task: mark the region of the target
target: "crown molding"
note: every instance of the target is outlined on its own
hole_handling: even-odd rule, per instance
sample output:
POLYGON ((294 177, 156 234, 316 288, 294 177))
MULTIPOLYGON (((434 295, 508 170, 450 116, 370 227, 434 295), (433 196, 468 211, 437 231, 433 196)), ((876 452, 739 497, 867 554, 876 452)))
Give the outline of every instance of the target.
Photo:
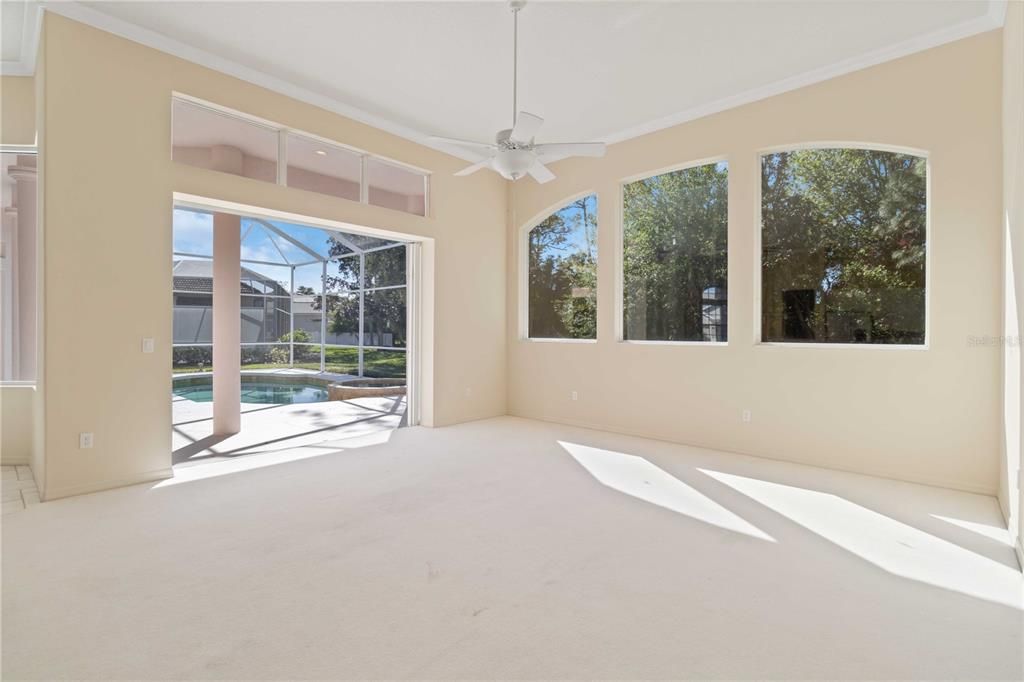
MULTIPOLYGON (((379 129, 416 143, 468 161, 478 161, 471 153, 431 140, 428 134, 314 91, 104 13, 71 0, 35 3, 30 0, 26 5, 23 35, 30 37, 22 43, 21 56, 18 62, 3 62, 3 75, 33 75, 44 9, 168 54, 226 74, 379 129)), ((1008 0, 988 0, 988 9, 984 15, 908 40, 841 61, 625 129, 597 137, 601 141, 614 144, 853 72, 981 33, 1001 28, 1004 24, 1008 0)))
POLYGON ((989 0, 988 9, 984 15, 920 36, 774 82, 660 118, 620 131, 607 134, 602 141, 611 144, 624 141, 757 101, 821 82, 948 43, 1003 27, 1008 0, 989 0))
POLYGON ((37 54, 42 23, 42 8, 35 2, 29 1, 24 3, 24 12, 21 30, 20 54, 17 60, 7 60, 0 62, 0 75, 9 76, 32 76, 35 72, 37 54))
POLYGON ((187 44, 151 30, 109 15, 74 1, 42 2, 43 9, 182 59, 332 112, 416 143, 468 161, 479 161, 474 154, 431 141, 428 133, 420 131, 271 75, 187 44))

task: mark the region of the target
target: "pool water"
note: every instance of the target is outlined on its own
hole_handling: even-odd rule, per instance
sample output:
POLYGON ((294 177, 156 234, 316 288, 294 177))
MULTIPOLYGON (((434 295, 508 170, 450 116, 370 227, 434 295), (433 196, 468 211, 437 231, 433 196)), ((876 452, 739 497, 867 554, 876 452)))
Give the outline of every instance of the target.
MULTIPOLYGON (((296 383, 252 383, 246 382, 241 385, 241 403, 275 404, 312 403, 325 401, 329 398, 326 388, 315 385, 296 383)), ((188 399, 194 402, 213 402, 213 392, 211 383, 187 386, 175 387, 173 391, 175 396, 188 399)))

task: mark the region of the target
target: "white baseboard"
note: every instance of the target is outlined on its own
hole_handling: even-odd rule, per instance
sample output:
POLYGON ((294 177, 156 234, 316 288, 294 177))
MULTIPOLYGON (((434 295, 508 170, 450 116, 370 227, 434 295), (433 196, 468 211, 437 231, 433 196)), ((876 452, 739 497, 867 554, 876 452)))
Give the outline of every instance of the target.
POLYGON ((792 463, 855 474, 955 490, 992 497, 996 497, 996 491, 985 486, 960 483, 925 477, 910 477, 887 472, 835 467, 806 459, 781 457, 777 455, 726 449, 718 445, 690 440, 680 440, 662 435, 620 429, 603 425, 519 412, 510 412, 508 416, 516 417, 636 437, 717 451, 792 463))
POLYGON ((45 501, 50 501, 66 497, 91 493, 166 479, 173 477, 173 471, 171 467, 142 473, 135 476, 80 485, 54 489, 47 489, 42 492, 41 498, 45 501))

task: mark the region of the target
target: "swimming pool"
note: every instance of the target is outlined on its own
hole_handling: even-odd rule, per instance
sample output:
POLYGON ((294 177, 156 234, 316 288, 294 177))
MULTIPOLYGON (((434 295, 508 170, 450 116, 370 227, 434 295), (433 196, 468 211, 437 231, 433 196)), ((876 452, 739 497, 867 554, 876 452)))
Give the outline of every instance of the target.
MULTIPOLYGON (((241 402, 261 404, 285 404, 322 402, 328 399, 327 384, 303 379, 269 380, 264 378, 242 376, 241 402)), ((213 402, 212 378, 205 377, 200 379, 194 378, 174 382, 173 392, 176 397, 184 398, 194 402, 213 402)))

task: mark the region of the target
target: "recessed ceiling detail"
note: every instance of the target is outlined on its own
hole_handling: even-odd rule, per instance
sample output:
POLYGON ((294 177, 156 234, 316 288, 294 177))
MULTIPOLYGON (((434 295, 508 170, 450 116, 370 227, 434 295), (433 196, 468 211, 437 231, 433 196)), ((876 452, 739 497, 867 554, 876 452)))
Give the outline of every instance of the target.
POLYGON ((0 4, 0 74, 16 76, 31 76, 34 72, 42 12, 38 3, 24 0, 3 0, 0 4))

